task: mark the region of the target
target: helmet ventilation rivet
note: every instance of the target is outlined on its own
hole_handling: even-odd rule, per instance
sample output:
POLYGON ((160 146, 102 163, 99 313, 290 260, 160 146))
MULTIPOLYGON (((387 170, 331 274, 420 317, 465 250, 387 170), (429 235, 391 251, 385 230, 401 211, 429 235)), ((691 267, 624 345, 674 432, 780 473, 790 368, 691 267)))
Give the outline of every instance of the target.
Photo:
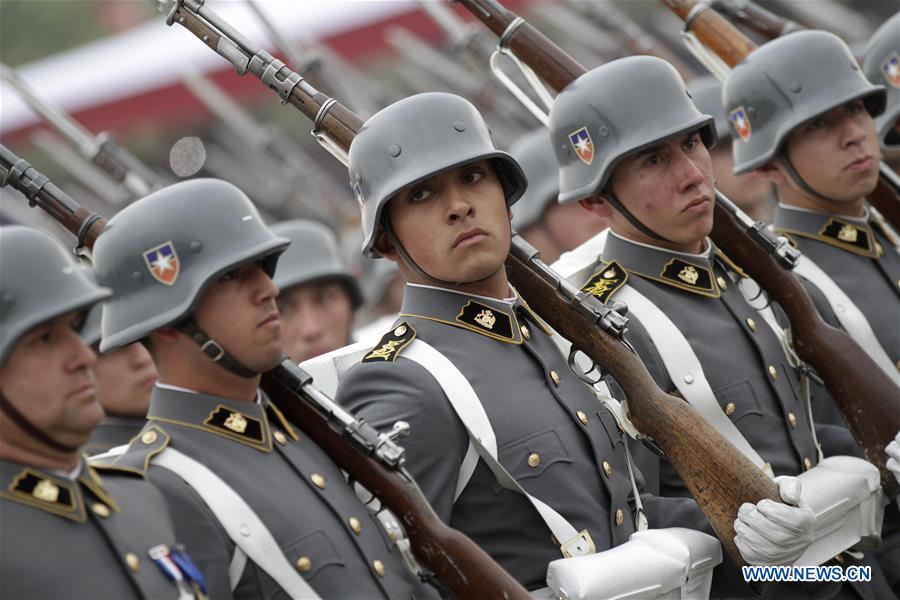
POLYGON ((395 144, 389 147, 389 152, 392 157, 398 157, 401 153, 401 148, 399 145, 395 144))
POLYGON ((802 90, 802 86, 799 82, 795 81, 794 81, 790 83, 790 90, 795 93, 800 93, 802 90))
POLYGON ((458 132, 464 132, 466 128, 465 124, 459 121, 455 121, 452 125, 454 129, 458 132))
POLYGON ((598 130, 598 135, 603 138, 605 138, 609 136, 609 129, 605 126, 601 126, 598 130))
POLYGON ((134 271, 132 274, 132 279, 135 283, 139 283, 143 281, 143 277, 142 273, 138 271, 134 271))
POLYGON ((199 254, 201 252, 202 248, 202 243, 198 241, 194 241, 190 243, 190 249, 191 253, 195 254, 199 254))

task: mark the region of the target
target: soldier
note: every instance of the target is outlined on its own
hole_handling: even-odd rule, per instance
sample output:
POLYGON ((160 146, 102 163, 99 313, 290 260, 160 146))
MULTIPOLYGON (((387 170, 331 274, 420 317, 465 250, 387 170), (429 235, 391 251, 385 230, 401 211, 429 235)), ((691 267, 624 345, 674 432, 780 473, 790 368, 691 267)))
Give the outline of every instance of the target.
POLYGON ((887 93, 885 111, 876 118, 876 127, 886 159, 895 171, 900 169, 900 33, 900 12, 888 20, 873 34, 864 51, 865 58, 863 68, 865 75, 873 84, 884 85, 887 93))
MULTIPOLYGON (((350 179, 363 213, 364 253, 396 262, 407 282, 400 317, 379 344, 342 378, 337 399, 378 428, 402 419, 412 426, 405 441, 409 468, 441 518, 471 537, 526 587, 543 588, 549 560, 624 544, 644 519, 634 506, 639 502, 618 423, 568 367, 549 329, 508 284, 504 267, 511 236, 509 207, 524 194, 526 182, 515 159, 495 148, 480 113, 466 100, 446 93, 418 94, 387 107, 366 121, 350 147, 350 179)), ((787 562, 804 551, 811 525, 809 511, 779 504, 798 535, 787 534, 782 547, 760 539, 752 561, 787 562)), ((693 512, 699 522, 703 517, 691 498, 669 499, 664 510, 693 512)))
POLYGON ((290 240, 291 244, 280 259, 274 278, 275 285, 279 288, 277 303, 282 325, 283 346, 285 353, 298 363, 349 344, 355 311, 362 305, 362 296, 358 283, 342 263, 334 235, 326 226, 312 221, 294 220, 276 224, 270 228, 274 233, 290 240))
POLYGON ((149 347, 160 376, 152 394, 146 427, 123 454, 105 456, 110 469, 144 473, 168 498, 174 519, 189 541, 196 540, 207 550, 197 563, 212 572, 223 562, 236 598, 310 597, 355 598, 411 597, 416 590, 390 538, 345 480, 339 468, 313 442, 297 431, 259 389, 260 375, 281 362, 281 327, 273 279, 277 260, 290 242, 267 230, 247 196, 226 181, 199 179, 171 185, 134 203, 115 215, 93 249, 98 281, 113 286, 114 298, 104 305, 101 351, 110 352, 140 340, 149 347))
POLYGON ((607 227, 606 220, 593 214, 587 215, 576 207, 559 205, 556 201, 559 186, 557 165, 547 129, 540 129, 521 136, 510 149, 510 153, 520 164, 528 182, 528 188, 512 209, 512 227, 525 239, 539 250, 544 261, 550 265, 564 252, 574 249, 607 227))
MULTIPOLYGON (((34 228, 10 226, 0 228, 0 430, 0 522, 0 598, 189 598, 205 596, 205 582, 177 541, 164 498, 137 473, 110 472, 85 464, 79 451, 103 416, 92 375, 96 356, 78 337, 87 309, 108 296, 110 291, 91 282, 50 235, 34 228)), ((228 589, 209 579, 214 596, 228 597, 228 589)))
MULTIPOLYGON (((889 140, 889 127, 874 120, 885 112, 886 88, 867 81, 846 45, 835 35, 820 31, 808 31, 780 38, 758 48, 732 72, 724 86, 723 98, 730 115, 744 114, 742 121, 732 119, 741 139, 734 144, 735 173, 758 171, 775 183, 779 199, 774 218, 775 230, 788 236, 804 254, 805 260, 795 271, 803 277, 823 317, 836 326, 842 326, 883 370, 897 382, 900 365, 900 239, 883 218, 866 203, 866 196, 874 190, 879 176, 879 130, 889 140)), ((882 562, 896 589, 900 590, 900 540, 897 534, 900 518, 893 506, 886 515, 886 548, 882 562)), ((817 420, 843 423, 832 403, 815 402, 817 420)))
MULTIPOLYGON (((743 114, 740 140, 734 144, 735 173, 758 171, 775 183, 779 198, 774 220, 775 230, 788 236, 808 259, 796 271, 808 281, 811 292, 826 320, 843 327, 895 381, 900 367, 900 324, 897 319, 900 283, 900 240, 883 218, 867 206, 866 197, 877 186, 880 151, 874 118, 885 110, 885 89, 867 82, 845 44, 836 36, 818 30, 776 40, 757 49, 731 75, 724 86, 724 100, 731 115, 743 114), (766 118, 758 117, 764 104, 766 118)), ((839 423, 837 416, 817 412, 819 418, 839 423)), ((822 411, 829 406, 819 402, 815 408, 822 411)))
MULTIPOLYGON (((768 307, 762 313, 744 296, 758 297, 756 285, 707 238, 713 226, 714 184, 709 149, 717 139, 713 117, 697 112, 676 69, 661 59, 643 56, 619 59, 582 75, 557 96, 550 114, 550 129, 560 167, 560 203, 576 203, 611 220, 607 239, 584 252, 586 264, 562 274, 603 301, 618 300, 629 305, 629 339, 661 388, 684 396, 715 427, 760 467, 777 476, 798 474, 815 466, 821 456, 798 374, 784 348, 784 334, 768 307)), ((669 462, 637 445, 634 458, 647 479, 647 489, 666 497, 688 495, 683 482, 669 462)), ((663 522, 702 529, 706 524, 688 511, 654 509, 651 503, 648 508, 652 526, 663 522)), ((737 569, 722 567, 713 593, 749 594, 737 569)), ((798 594, 796 589, 767 586, 767 597, 798 594)), ((827 435, 849 440, 847 429, 828 426, 827 435)))
POLYGON ((695 105, 701 113, 714 116, 717 136, 716 145, 710 149, 716 188, 754 219, 765 222, 771 222, 774 205, 774 198, 772 185, 767 179, 755 173, 739 176, 733 175, 733 163, 731 147, 732 141, 731 129, 721 99, 722 84, 715 77, 705 76, 688 82, 688 90, 695 105))
MULTIPOLYGON (((105 416, 93 433, 84 450, 89 455, 98 454, 128 443, 144 426, 152 389, 157 377, 156 369, 147 349, 141 343, 134 343, 114 352, 98 356, 93 370, 95 379, 97 398, 104 410, 105 416)), ((101 337, 102 304, 98 303, 88 312, 81 335, 83 342, 97 352, 101 337)), ((85 267, 85 271, 93 282, 96 278, 92 269, 85 267)))

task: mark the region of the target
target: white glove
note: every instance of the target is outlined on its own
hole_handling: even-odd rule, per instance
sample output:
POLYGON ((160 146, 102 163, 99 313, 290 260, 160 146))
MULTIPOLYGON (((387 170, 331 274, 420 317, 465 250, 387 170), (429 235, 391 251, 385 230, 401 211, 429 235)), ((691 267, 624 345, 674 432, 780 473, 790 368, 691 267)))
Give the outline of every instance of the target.
POLYGON ((815 515, 801 498, 801 483, 796 477, 780 477, 775 480, 779 487, 779 492, 784 504, 766 498, 755 505, 745 503, 740 507, 734 527, 736 533, 735 542, 743 558, 748 564, 763 565, 775 565, 790 564, 798 559, 812 542, 816 523, 815 515))
POLYGON ((899 483, 900 481, 900 432, 898 432, 894 440, 886 446, 885 451, 889 458, 886 463, 886 467, 891 471, 899 483))

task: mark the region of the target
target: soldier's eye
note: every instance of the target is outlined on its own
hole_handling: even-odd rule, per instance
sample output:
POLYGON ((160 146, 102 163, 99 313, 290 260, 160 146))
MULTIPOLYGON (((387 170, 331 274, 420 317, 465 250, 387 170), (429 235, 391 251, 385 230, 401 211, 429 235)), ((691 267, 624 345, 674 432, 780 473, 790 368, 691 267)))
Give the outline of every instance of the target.
POLYGON ((484 175, 483 171, 475 169, 477 170, 467 171, 463 176, 463 182, 467 184, 472 184, 477 182, 483 179, 484 175))
POLYGON ((807 126, 805 131, 814 131, 824 127, 826 121, 822 118, 817 118, 810 122, 807 126))
POLYGON ((238 277, 240 269, 239 268, 235 268, 230 270, 225 273, 220 277, 220 281, 226 281, 234 279, 238 277))
POLYGON ((425 200, 431 196, 432 192, 426 189, 418 189, 409 194, 409 201, 414 202, 420 202, 425 200))
POLYGON ((847 111, 851 116, 855 116, 861 114, 864 110, 864 106, 862 102, 858 101, 848 104, 847 111))

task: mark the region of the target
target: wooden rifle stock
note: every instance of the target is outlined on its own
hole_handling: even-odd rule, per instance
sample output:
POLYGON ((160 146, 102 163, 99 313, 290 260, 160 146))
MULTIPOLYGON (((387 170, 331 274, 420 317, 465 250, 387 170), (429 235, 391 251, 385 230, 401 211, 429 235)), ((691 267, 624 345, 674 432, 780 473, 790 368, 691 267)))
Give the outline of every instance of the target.
MULTIPOLYGON (((708 5, 701 4, 694 0, 659 0, 667 7, 688 24, 687 26, 705 46, 718 56, 730 67, 734 67, 756 48, 755 44, 728 21, 708 5)), ((740 21, 770 39, 795 31, 802 30, 802 26, 758 7, 754 10, 750 6, 753 2, 747 2, 740 21)), ((887 180, 885 171, 888 167, 882 166, 878 186, 867 198, 870 204, 879 211, 895 230, 900 231, 900 191, 887 180)))
POLYGON ((726 14, 754 32, 769 40, 806 28, 792 20, 780 16, 759 5, 751 0, 713 0, 712 5, 716 10, 726 14))
MULTIPOLYGON (((458 598, 489 598, 499 600, 527 600, 531 597, 524 588, 468 537, 442 522, 405 469, 390 467, 367 453, 346 439, 347 432, 333 425, 326 415, 316 410, 303 388, 305 382, 298 379, 295 366, 287 361, 262 376, 261 387, 285 415, 329 455, 338 466, 371 492, 401 520, 407 532, 417 559, 427 568, 458 598)), ((24 160, 0 144, 0 187, 10 185, 24 194, 31 202, 47 212, 78 239, 78 249, 90 250, 106 225, 106 221, 80 205, 24 160)))
MULTIPOLYGON (((801 282, 777 263, 771 255, 751 238, 732 214, 717 202, 711 236, 716 245, 737 261, 786 311, 792 324, 795 347, 800 358, 812 365, 824 381, 868 459, 879 468, 885 493, 894 497, 900 487, 887 469, 884 449, 900 429, 900 389, 844 331, 831 327, 821 318, 801 282)), ((494 0, 458 0, 493 31, 507 37, 506 44, 546 82, 559 92, 585 70, 556 45, 527 24, 522 24, 510 34, 506 30, 519 18, 494 0), (554 65, 568 65, 553 73, 544 71, 554 65)), ((731 56, 736 62, 755 46, 716 12, 707 9, 691 15, 694 0, 660 0, 684 19, 692 17, 692 29, 702 42, 717 41, 722 48, 724 56, 731 56)))
POLYGON ((681 477, 736 565, 743 565, 744 561, 734 542, 735 533, 732 525, 743 502, 754 504, 766 498, 781 502, 775 483, 698 414, 694 408, 682 399, 664 393, 656 384, 639 358, 617 339, 603 331, 568 304, 557 292, 557 288, 544 280, 522 259, 512 255, 506 260, 511 281, 533 309, 561 335, 613 376, 627 395, 628 416, 634 426, 660 448, 681 477))

